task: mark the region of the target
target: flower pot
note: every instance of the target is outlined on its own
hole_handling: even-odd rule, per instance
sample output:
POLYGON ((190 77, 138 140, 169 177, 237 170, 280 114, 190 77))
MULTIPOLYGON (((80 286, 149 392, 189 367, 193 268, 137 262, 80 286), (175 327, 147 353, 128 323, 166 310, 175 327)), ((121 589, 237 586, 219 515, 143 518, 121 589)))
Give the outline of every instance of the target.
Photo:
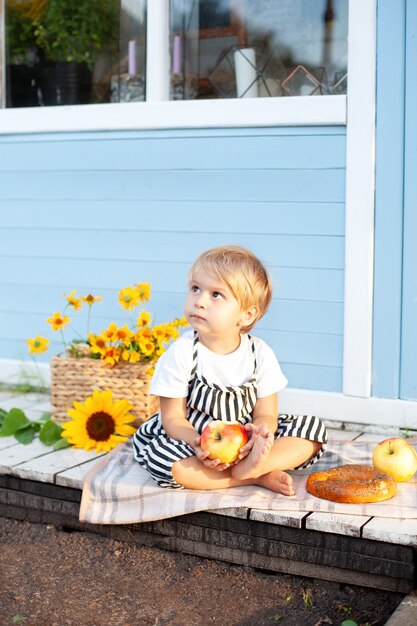
POLYGON ((43 104, 47 106, 84 104, 89 104, 91 100, 92 80, 92 72, 85 63, 67 62, 46 63, 42 68, 40 79, 40 87, 42 95, 43 104))
POLYGON ((112 389, 114 400, 124 399, 129 401, 133 406, 131 413, 136 416, 136 425, 140 425, 144 421, 159 411, 159 399, 149 394, 151 376, 148 372, 153 363, 138 363, 120 362, 112 367, 102 360, 85 357, 79 358, 54 356, 51 362, 51 392, 52 418, 56 423, 61 423, 70 419, 67 412, 73 405, 74 401, 83 402, 91 395, 95 389, 102 391, 112 389))
POLYGON ((30 66, 26 64, 12 64, 7 67, 7 85, 6 89, 7 99, 7 108, 26 107, 32 107, 40 105, 38 90, 40 78, 40 66, 37 64, 30 66))

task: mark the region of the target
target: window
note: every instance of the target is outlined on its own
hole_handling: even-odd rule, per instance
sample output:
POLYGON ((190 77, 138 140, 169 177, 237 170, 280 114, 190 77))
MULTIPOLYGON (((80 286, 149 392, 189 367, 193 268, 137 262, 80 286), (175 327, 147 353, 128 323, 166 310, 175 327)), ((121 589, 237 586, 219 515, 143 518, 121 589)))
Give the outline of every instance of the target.
POLYGON ((171 99, 241 98, 346 94, 347 86, 347 42, 348 4, 346 0, 171 0, 171 99))
POLYGON ((145 2, 140 0, 5 0, 5 106, 9 108, 104 103, 144 99, 145 51, 146 43, 145 2))
POLYGON ((349 34, 360 44, 348 53, 366 55, 373 24, 351 19, 360 10, 363 0, 151 0, 0 0, 0 133, 168 128, 186 128, 289 125, 346 124, 347 108, 346 104, 348 55, 347 36, 349 13, 349 34))

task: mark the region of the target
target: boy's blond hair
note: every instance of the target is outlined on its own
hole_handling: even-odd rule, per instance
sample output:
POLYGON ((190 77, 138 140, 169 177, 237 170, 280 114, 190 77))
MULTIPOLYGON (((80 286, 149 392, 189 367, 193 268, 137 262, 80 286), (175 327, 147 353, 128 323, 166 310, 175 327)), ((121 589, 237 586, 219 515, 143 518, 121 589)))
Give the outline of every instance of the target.
POLYGON ((220 280, 227 285, 243 310, 247 310, 253 306, 257 306, 257 314, 252 324, 241 328, 241 332, 245 333, 249 332, 257 321, 267 312, 272 296, 272 284, 269 274, 261 262, 251 251, 239 246, 230 245, 212 248, 202 253, 195 261, 189 271, 188 279, 191 284, 195 272, 202 268, 211 272, 220 280))

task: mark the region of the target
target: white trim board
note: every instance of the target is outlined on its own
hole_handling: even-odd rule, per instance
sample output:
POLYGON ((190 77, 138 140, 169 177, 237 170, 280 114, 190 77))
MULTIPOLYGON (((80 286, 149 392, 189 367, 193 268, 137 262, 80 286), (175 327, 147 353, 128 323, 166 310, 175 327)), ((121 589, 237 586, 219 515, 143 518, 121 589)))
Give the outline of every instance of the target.
MULTIPOLYGON (((417 429, 417 402, 409 401, 378 398, 363 398, 347 396, 339 393, 321 392, 290 388, 283 391, 279 394, 279 413, 314 414, 324 419, 364 425, 363 424, 404 428, 417 429)), ((33 373, 33 384, 39 384, 39 374, 34 364, 30 362, 4 359, 0 359, 0 383, 13 385, 23 381, 21 373, 22 369, 27 374, 33 373)), ((40 363, 38 367, 46 384, 50 386, 50 368, 49 363, 40 363)))
POLYGON ((375 109, 376 89, 376 0, 349 0, 349 22, 348 65, 349 70, 346 153, 345 290, 343 384, 343 394, 352 396, 371 397, 372 356, 373 294, 374 228, 375 109))
POLYGON ((49 387, 50 385, 50 367, 49 363, 34 363, 30 361, 24 361, 8 359, 0 359, 0 384, 15 385, 28 382, 29 381, 36 386, 40 386, 43 378, 43 384, 49 387))
POLYGON ((332 420, 358 424, 370 424, 378 426, 386 426, 402 428, 417 429, 417 402, 396 399, 376 398, 372 397, 366 398, 349 396, 339 393, 321 392, 299 389, 286 389, 279 394, 279 413, 313 414, 327 420, 332 420))
POLYGON ((289 126, 346 125, 346 95, 332 96, 235 99, 213 100, 149 102, 128 103, 4 109, 0 111, 0 134, 11 134, 57 132, 105 131, 168 129, 289 126))

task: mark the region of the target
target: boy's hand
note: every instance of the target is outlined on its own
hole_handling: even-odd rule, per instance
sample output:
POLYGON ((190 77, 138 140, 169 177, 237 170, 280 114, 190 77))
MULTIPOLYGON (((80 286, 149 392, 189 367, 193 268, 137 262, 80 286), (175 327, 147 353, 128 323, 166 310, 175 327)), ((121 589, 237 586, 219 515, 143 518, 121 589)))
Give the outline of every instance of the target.
POLYGON ((222 471, 230 467, 231 463, 223 463, 218 459, 212 460, 208 459, 209 453, 208 451, 202 451, 200 444, 200 437, 197 437, 194 442, 194 449, 197 457, 204 466, 217 471, 222 471))
POLYGON ((240 450, 238 458, 233 464, 237 464, 249 454, 254 444, 255 439, 261 434, 265 436, 264 432, 266 427, 263 425, 256 426, 254 423, 249 423, 244 425, 244 429, 248 432, 249 440, 240 450))

